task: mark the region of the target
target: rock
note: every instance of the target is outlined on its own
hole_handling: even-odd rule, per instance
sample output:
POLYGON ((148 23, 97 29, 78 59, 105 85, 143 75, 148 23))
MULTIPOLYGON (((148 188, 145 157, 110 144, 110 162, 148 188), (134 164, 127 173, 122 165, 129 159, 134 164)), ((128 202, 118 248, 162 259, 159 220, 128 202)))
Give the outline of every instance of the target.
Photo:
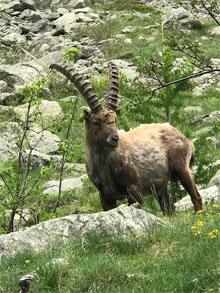
POLYGON ((214 111, 209 114, 207 118, 206 116, 203 120, 204 122, 209 123, 213 123, 217 121, 220 121, 220 111, 218 110, 216 111, 214 111))
POLYGON ((220 120, 220 111, 218 110, 216 111, 214 111, 208 114, 202 115, 203 116, 198 116, 194 117, 190 123, 193 124, 201 123, 205 123, 210 124, 220 120))
POLYGON ((188 11, 182 7, 178 7, 180 8, 167 8, 163 16, 163 24, 165 25, 180 24, 180 25, 188 28, 197 27, 201 28, 202 26, 201 22, 198 20, 194 20, 193 15, 188 11))
POLYGON ((193 95, 197 97, 201 96, 204 92, 204 91, 211 85, 207 83, 201 84, 201 82, 198 86, 194 87, 193 91, 193 95))
POLYGON ((20 0, 21 11, 24 11, 26 9, 35 10, 35 6, 34 8, 35 4, 34 1, 30 0, 20 0))
POLYGON ((203 128, 202 128, 195 132, 195 135, 198 136, 204 133, 210 132, 212 129, 212 127, 205 127, 203 128))
POLYGON ((197 112, 201 112, 202 111, 202 107, 200 106, 188 106, 183 109, 186 113, 197 112))
POLYGON ((15 159, 18 153, 18 142, 19 140, 18 135, 23 132, 22 131, 21 127, 15 122, 4 122, 0 123, 0 158, 1 162, 6 162, 6 161, 15 159))
MULTIPOLYGON (((199 192, 202 198, 203 202, 203 204, 206 204, 211 202, 215 202, 219 200, 220 198, 220 191, 217 186, 213 185, 211 187, 210 185, 207 189, 199 190, 199 192)), ((175 206, 176 211, 187 210, 193 208, 192 202, 190 197, 191 196, 187 195, 179 201, 174 204, 175 206)))
POLYGON ((8 92, 11 92, 17 88, 22 87, 24 87, 25 84, 30 83, 34 81, 38 81, 46 72, 43 67, 39 64, 39 59, 38 62, 34 61, 28 62, 23 63, 19 62, 13 65, 0 65, 0 80, 2 80, 7 83, 7 88, 8 92))
POLYGON ((39 14, 39 12, 32 11, 30 14, 29 18, 31 22, 37 22, 41 20, 42 20, 42 16, 39 14))
POLYGON ((10 93, 0 93, 0 104, 3 105, 10 105, 11 102, 16 100, 15 98, 14 100, 14 95, 10 93))
MULTIPOLYGON (((58 102, 54 101, 52 101, 42 100, 38 107, 35 105, 30 107, 30 117, 29 121, 32 122, 36 121, 36 118, 44 122, 44 126, 46 126, 49 124, 53 124, 58 120, 63 120, 64 116, 64 114, 58 102), (36 113, 37 111, 37 115, 36 117, 36 113)), ((24 104, 14 108, 14 110, 20 120, 24 122, 25 121, 28 107, 28 104, 24 104)))
POLYGON ((218 171, 211 179, 208 186, 209 187, 217 186, 217 187, 220 193, 220 170, 218 170, 218 171))
MULTIPOLYGON (((22 209, 24 210, 18 209, 17 208, 17 213, 15 214, 14 221, 14 229, 17 230, 22 226, 27 226, 29 219, 30 221, 31 216, 28 209, 22 209)), ((12 210, 5 210, 5 217, 8 218, 9 218, 12 212, 12 210)))
MULTIPOLYGON (((65 8, 58 8, 57 10, 57 14, 58 12, 61 16, 62 15, 69 13, 69 10, 65 8)), ((75 12, 75 11, 74 10, 74 12, 75 12)))
POLYGON ((214 28, 213 28, 210 33, 211 33, 211 36, 218 37, 220 37, 220 27, 219 26, 214 28))
POLYGON ((83 13, 80 13, 76 14, 76 20, 77 22, 81 22, 88 23, 93 22, 97 20, 99 20, 99 15, 94 13, 89 13, 87 14, 83 13))
POLYGON ((18 33, 11 33, 7 35, 2 38, 2 40, 1 40, 4 45, 9 46, 17 44, 22 45, 24 45, 26 42, 26 37, 22 35, 21 35, 18 33))
POLYGON ((47 61, 45 64, 46 59, 48 59, 51 57, 47 55, 51 52, 55 55, 54 62, 57 58, 57 55, 60 54, 60 58, 59 56, 58 60, 62 60, 61 57, 63 58, 63 47, 67 48, 72 45, 72 41, 62 36, 54 36, 49 32, 45 32, 47 33, 38 34, 34 36, 31 42, 31 46, 33 46, 31 52, 34 56, 39 57, 42 64, 49 65, 47 61), (46 56, 46 58, 45 58, 41 56, 46 56))
POLYGON ((76 237, 86 237, 87 234, 94 233, 103 237, 109 235, 118 236, 126 238, 131 238, 137 235, 146 237, 150 231, 158 227, 164 228, 169 226, 169 224, 159 218, 140 209, 129 207, 125 205, 122 205, 117 208, 106 212, 101 212, 93 214, 76 214, 60 218, 50 220, 28 228, 24 231, 11 233, 7 235, 0 235, 0 258, 13 255, 17 252, 28 251, 37 253, 50 247, 60 245, 69 241, 73 241, 76 237))
POLYGON ((51 6, 53 9, 63 7, 68 9, 72 9, 83 8, 85 7, 84 1, 82 0, 64 0, 66 1, 60 0, 52 0, 51 2, 51 6))
POLYGON ((132 40, 130 38, 126 38, 124 41, 125 44, 132 44, 132 40))
POLYGON ((217 149, 217 147, 219 143, 218 139, 216 137, 212 136, 208 137, 206 137, 206 139, 210 144, 209 145, 213 147, 215 149, 217 149))
POLYGON ((47 166, 50 165, 51 161, 53 161, 57 164, 60 165, 60 164, 62 160, 62 156, 58 155, 49 155, 41 152, 35 151, 37 150, 32 150, 30 154, 30 150, 26 149, 24 153, 23 154, 23 162, 26 164, 28 160, 31 167, 47 166))
POLYGON ((76 172, 80 173, 84 172, 84 173, 86 172, 86 168, 85 164, 75 163, 66 163, 64 167, 67 173, 68 172, 76 172))
MULTIPOLYGON (((1 80, 0 81, 0 93, 3 93, 7 88, 7 83, 5 81, 1 80)), ((0 100, 1 100, 1 99, 0 98, 0 100)))
MULTIPOLYGON (((81 177, 64 179, 62 182, 62 192, 64 192, 72 190, 81 189, 83 185, 83 179, 88 176, 86 175, 82 175, 81 177)), ((42 194, 57 195, 59 191, 59 186, 60 182, 58 181, 49 181, 44 185, 45 189, 42 194)))
MULTIPOLYGON (((133 80, 137 77, 139 76, 139 72, 138 74, 137 69, 135 66, 131 66, 130 63, 124 60, 119 59, 115 59, 111 61, 114 63, 115 63, 119 70, 120 71, 125 75, 128 79, 133 80)), ((106 67, 107 65, 109 63, 106 63, 106 67)))
POLYGON ((9 113, 13 113, 13 108, 11 107, 0 105, 0 115, 9 114, 9 113))
POLYGON ((76 12, 69 12, 71 13, 67 13, 60 17, 56 20, 54 22, 55 25, 60 27, 64 28, 66 32, 70 32, 72 28, 73 30, 73 28, 78 25, 76 23, 77 19, 75 13, 76 12))
POLYGON ((126 34, 127 33, 134 32, 135 31, 135 27, 131 26, 129 26, 125 28, 121 31, 121 33, 126 34))
POLYGON ((42 128, 41 127, 33 126, 35 127, 31 127, 31 129, 27 131, 27 138, 30 145, 30 147, 39 152, 46 154, 48 154, 56 152, 59 150, 59 146, 60 140, 58 136, 54 134, 47 130, 42 130, 42 128))
POLYGON ((52 24, 50 24, 45 20, 41 19, 43 20, 40 20, 36 22, 33 25, 32 23, 31 32, 32 32, 36 34, 37 33, 42 33, 46 32, 50 31, 49 32, 53 30, 53 28, 52 24))
POLYGON ((15 1, 11 1, 11 2, 5 5, 4 9, 6 10, 10 10, 11 9, 16 11, 17 10, 21 11, 20 10, 21 6, 20 1, 16 0, 15 1))

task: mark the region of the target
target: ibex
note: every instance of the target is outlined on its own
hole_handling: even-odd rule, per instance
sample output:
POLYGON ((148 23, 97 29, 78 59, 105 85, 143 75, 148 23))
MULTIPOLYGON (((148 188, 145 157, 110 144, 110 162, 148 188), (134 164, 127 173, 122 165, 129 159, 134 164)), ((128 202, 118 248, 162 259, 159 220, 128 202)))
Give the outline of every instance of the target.
POLYGON ((84 80, 82 76, 64 67, 54 64, 49 67, 52 69, 56 69, 68 78, 76 87, 87 102, 90 108, 90 111, 84 110, 85 128, 85 134, 87 153, 87 161, 86 166, 89 178, 99 191, 102 206, 105 211, 112 209, 116 207, 116 200, 127 198, 129 205, 136 203, 142 204, 142 195, 155 193, 161 209, 165 213, 172 213, 173 209, 167 189, 169 180, 174 181, 179 180, 185 189, 189 194, 196 212, 202 209, 202 199, 195 185, 190 171, 190 167, 194 160, 194 150, 193 143, 175 128, 167 123, 161 123, 145 124, 124 133, 118 133, 116 126, 116 120, 118 112, 117 108, 118 86, 118 74, 116 66, 110 62, 110 84, 106 99, 105 107, 102 106, 99 100, 93 91, 88 81, 84 80))

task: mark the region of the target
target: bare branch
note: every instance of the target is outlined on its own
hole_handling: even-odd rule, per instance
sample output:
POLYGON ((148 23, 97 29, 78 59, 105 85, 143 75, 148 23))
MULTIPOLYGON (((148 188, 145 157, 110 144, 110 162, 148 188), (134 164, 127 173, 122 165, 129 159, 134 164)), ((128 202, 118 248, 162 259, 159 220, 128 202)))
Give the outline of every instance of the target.
MULTIPOLYGON (((57 208, 58 208, 60 200, 61 195, 62 185, 63 176, 64 166, 66 161, 67 151, 68 153, 69 144, 67 147, 67 150, 64 150, 63 153, 62 157, 61 166, 59 182, 59 188, 57 201, 54 208, 54 213, 55 213, 57 208)), ((75 101, 71 117, 70 122, 68 126, 68 127, 65 140, 66 141, 68 140, 70 131, 74 117, 75 117, 76 107, 79 99, 78 95, 75 101)))
POLYGON ((220 25, 220 23, 210 9, 205 5, 204 1, 201 1, 201 3, 203 7, 208 13, 211 17, 218 25, 219 27, 220 25))
POLYGON ((11 189, 7 183, 3 175, 0 173, 0 177, 1 177, 6 187, 11 195, 12 199, 14 199, 14 197, 13 193, 11 189))
POLYGON ((146 92, 147 95, 150 94, 152 95, 146 100, 141 102, 135 103, 135 105, 142 104, 150 101, 153 97, 155 93, 155 92, 174 84, 178 83, 195 78, 203 75, 215 72, 220 72, 220 69, 214 69, 206 71, 196 73, 192 75, 167 83, 164 84, 150 91, 146 92))

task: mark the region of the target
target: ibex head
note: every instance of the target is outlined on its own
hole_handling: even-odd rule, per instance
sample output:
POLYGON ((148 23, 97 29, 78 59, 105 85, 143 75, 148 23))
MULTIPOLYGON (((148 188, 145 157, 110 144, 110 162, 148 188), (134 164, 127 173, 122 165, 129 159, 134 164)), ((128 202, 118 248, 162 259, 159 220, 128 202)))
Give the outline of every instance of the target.
POLYGON ((99 101, 98 97, 93 93, 91 86, 88 81, 84 80, 82 76, 69 70, 66 68, 56 64, 52 64, 49 69, 56 69, 67 77, 76 87, 87 102, 90 108, 90 111, 84 110, 84 116, 86 127, 87 135, 91 136, 93 140, 101 144, 103 143, 108 146, 113 148, 117 147, 119 142, 119 138, 116 127, 116 118, 119 112, 117 109, 118 87, 118 74, 116 66, 112 63, 110 63, 110 83, 106 99, 105 107, 103 107, 99 101))

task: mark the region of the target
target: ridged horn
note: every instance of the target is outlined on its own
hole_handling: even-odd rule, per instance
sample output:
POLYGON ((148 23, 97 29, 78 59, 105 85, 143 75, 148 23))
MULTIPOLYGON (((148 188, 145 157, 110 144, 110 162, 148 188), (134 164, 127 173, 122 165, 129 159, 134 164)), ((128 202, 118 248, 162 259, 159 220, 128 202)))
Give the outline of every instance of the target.
POLYGON ((87 102, 90 108, 93 113, 96 113, 102 110, 102 107, 96 95, 94 94, 90 84, 89 83, 89 82, 84 79, 80 74, 72 72, 72 70, 69 70, 65 67, 63 67, 57 64, 52 64, 50 67, 50 69, 55 69, 60 72, 68 78, 75 86, 76 87, 87 102))
POLYGON ((114 111, 116 111, 117 107, 118 89, 118 72, 117 68, 115 64, 111 62, 110 64, 109 62, 110 72, 110 76, 109 87, 106 100, 106 105, 105 103, 106 108, 110 109, 114 111))

